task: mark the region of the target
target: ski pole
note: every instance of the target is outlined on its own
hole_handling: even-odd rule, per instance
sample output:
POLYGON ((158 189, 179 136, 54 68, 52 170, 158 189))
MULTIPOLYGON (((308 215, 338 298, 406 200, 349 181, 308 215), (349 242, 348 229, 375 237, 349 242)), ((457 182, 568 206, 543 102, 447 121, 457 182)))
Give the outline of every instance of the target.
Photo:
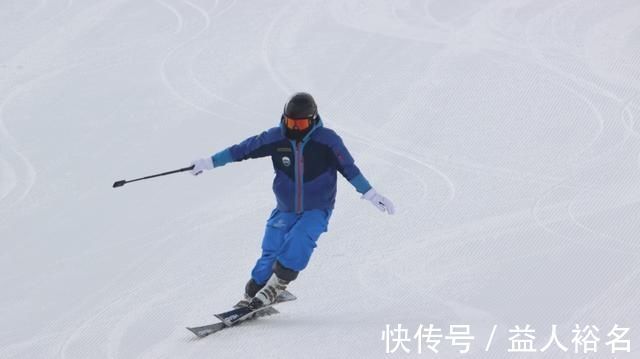
POLYGON ((123 180, 117 181, 113 183, 113 188, 121 187, 126 184, 129 183, 133 182, 152 178, 182 172, 191 170, 195 167, 192 164, 191 166, 179 169, 166 172, 152 175, 135 179, 131 180, 123 180))

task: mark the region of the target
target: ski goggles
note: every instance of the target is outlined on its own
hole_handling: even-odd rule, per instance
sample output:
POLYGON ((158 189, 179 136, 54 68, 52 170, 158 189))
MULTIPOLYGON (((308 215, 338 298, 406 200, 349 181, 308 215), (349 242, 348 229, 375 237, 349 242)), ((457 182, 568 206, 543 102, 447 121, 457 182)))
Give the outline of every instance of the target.
POLYGON ((308 118, 290 118, 285 116, 284 119, 285 125, 288 129, 295 130, 305 130, 309 128, 311 126, 312 120, 308 118))

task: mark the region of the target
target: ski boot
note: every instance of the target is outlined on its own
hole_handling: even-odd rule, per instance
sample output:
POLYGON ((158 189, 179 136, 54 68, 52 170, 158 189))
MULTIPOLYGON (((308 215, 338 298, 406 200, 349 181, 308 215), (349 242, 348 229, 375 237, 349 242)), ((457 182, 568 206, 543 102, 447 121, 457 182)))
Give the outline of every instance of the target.
POLYGON ((284 291, 289 283, 290 282, 280 278, 274 273, 269 280, 264 286, 251 300, 249 304, 249 308, 255 310, 267 305, 273 304, 277 299, 280 294, 284 291))
POLYGON ((252 299, 265 285, 261 285, 257 283, 252 279, 250 279, 245 286, 245 292, 242 299, 233 307, 236 308, 240 308, 249 306, 252 299))

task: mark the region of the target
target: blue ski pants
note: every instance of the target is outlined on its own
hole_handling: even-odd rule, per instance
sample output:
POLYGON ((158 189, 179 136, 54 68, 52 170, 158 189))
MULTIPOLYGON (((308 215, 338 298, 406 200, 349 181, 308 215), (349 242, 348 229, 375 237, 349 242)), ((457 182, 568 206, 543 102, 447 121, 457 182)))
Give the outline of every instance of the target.
POLYGON ((273 273, 273 266, 276 260, 284 267, 297 272, 301 271, 306 267, 321 234, 327 231, 328 222, 333 210, 327 209, 308 210, 298 214, 291 212, 284 212, 274 209, 267 222, 262 244, 262 255, 257 261, 252 271, 251 275, 254 281, 259 284, 265 284, 273 273))

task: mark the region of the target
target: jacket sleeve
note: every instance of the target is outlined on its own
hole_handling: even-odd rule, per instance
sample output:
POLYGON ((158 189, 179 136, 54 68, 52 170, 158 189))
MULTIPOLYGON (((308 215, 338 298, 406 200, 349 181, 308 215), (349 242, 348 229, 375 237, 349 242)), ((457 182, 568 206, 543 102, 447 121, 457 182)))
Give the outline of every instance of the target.
POLYGON ((372 187, 356 165, 353 158, 347 149, 339 135, 332 131, 332 140, 330 144, 330 147, 336 160, 337 165, 337 169, 355 188, 359 193, 363 194, 372 188, 372 187))
POLYGON ((268 156, 272 153, 274 145, 280 138, 280 128, 273 128, 258 135, 250 137, 238 144, 229 147, 213 155, 212 159, 215 167, 219 167, 231 162, 240 161, 251 158, 258 158, 268 156))

